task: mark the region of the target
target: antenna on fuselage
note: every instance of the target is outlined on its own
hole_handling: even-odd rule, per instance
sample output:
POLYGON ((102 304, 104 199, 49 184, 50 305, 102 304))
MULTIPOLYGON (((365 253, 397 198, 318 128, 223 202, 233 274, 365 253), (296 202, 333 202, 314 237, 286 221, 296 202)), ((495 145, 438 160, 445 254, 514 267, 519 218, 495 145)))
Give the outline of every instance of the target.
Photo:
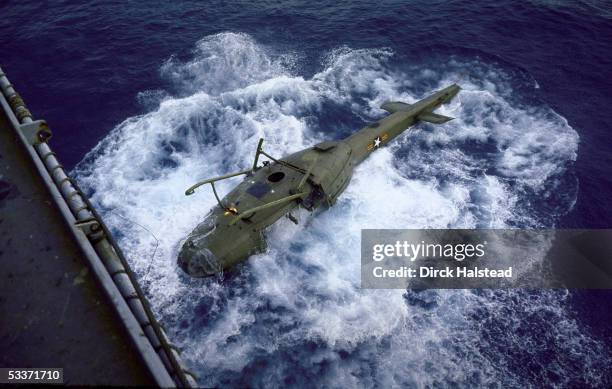
POLYGON ((260 138, 258 144, 255 156, 254 161, 252 168, 252 171, 255 171, 257 167, 258 160, 260 155, 263 151, 262 145, 263 147, 264 138, 260 138))

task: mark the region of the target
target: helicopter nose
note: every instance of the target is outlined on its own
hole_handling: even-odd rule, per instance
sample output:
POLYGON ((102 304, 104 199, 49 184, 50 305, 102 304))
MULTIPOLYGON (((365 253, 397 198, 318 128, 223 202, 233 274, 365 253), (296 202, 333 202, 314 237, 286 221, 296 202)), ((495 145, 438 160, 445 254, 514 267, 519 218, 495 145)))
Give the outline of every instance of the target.
POLYGON ((177 263, 182 270, 189 275, 195 277, 201 277, 210 276, 222 271, 222 267, 218 259, 209 249, 203 248, 204 249, 199 249, 195 252, 190 252, 181 251, 177 259, 177 263))

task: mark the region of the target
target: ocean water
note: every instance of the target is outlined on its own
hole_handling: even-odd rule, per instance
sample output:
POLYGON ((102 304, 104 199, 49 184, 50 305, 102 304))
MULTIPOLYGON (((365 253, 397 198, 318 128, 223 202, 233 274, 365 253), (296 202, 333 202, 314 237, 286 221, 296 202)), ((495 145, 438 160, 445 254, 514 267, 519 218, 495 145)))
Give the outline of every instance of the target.
MULTIPOLYGON (((462 387, 485 386, 524 387, 607 387, 612 381, 610 292, 504 290, 360 290, 359 235, 362 228, 610 227, 610 181, 609 102, 610 7, 606 3, 583 2, 570 5, 547 2, 482 4, 453 2, 406 2, 325 4, 182 4, 108 3, 42 5, 10 2, 1 6, 0 39, 3 67, 37 116, 47 118, 56 134, 52 144, 111 227, 170 336, 202 385, 232 387, 462 387), (215 203, 207 190, 186 198, 183 191, 197 180, 250 166, 258 138, 266 138, 266 150, 279 157, 326 139, 340 139, 385 114, 379 107, 386 100, 413 101, 457 81, 464 90, 438 112, 457 118, 442 126, 420 124, 363 163, 335 207, 315 215, 301 212, 299 226, 282 220, 267 232, 269 250, 219 278, 190 279, 174 263, 182 240, 215 203)), ((227 192, 235 182, 221 182, 219 192, 227 192)))

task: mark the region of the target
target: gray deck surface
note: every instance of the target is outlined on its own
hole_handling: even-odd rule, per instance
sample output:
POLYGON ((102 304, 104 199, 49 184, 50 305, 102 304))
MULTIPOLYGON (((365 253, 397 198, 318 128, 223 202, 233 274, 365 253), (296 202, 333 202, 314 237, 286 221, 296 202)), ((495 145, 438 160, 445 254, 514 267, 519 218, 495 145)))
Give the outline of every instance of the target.
POLYGON ((0 109, 0 367, 63 367, 65 383, 75 385, 155 385, 153 381, 95 280, 88 271, 87 266, 44 185, 6 118, 0 109))

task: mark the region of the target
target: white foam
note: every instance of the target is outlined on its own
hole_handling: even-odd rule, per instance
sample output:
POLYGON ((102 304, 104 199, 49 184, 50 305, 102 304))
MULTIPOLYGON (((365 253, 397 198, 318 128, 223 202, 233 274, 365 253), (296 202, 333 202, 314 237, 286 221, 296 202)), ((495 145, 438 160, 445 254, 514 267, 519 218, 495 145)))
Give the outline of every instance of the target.
MULTIPOLYGON (((497 365, 478 343, 482 323, 469 318, 470 312, 483 306, 495 315, 505 315, 506 302, 467 291, 433 291, 434 310, 407 304, 402 290, 376 291, 359 289, 359 240, 361 228, 392 228, 503 227, 513 223, 538 224, 538 220, 520 205, 527 189, 537 193, 544 183, 563 173, 576 154, 578 135, 561 117, 544 107, 522 107, 497 92, 498 73, 493 68, 479 85, 467 82, 455 101, 439 111, 458 118, 444 126, 420 126, 388 148, 375 153, 356 170, 353 180, 334 208, 313 216, 302 210, 298 227, 284 219, 268 231, 269 251, 251 258, 230 280, 192 280, 179 272, 174 261, 180 242, 214 205, 214 199, 205 187, 194 196, 184 197, 184 190, 198 180, 249 166, 259 137, 266 138, 266 149, 280 156, 326 139, 312 124, 321 113, 323 105, 350 109, 366 121, 382 114, 379 105, 386 100, 414 101, 422 97, 410 93, 411 78, 388 65, 393 51, 337 49, 327 57, 322 70, 309 79, 292 74, 290 55, 274 54, 245 34, 223 33, 200 40, 191 61, 168 60, 161 73, 175 82, 183 97, 164 97, 155 110, 120 123, 88 156, 75 172, 83 188, 95 191, 91 200, 100 206, 113 229, 121 233, 120 242, 136 272, 142 278, 155 308, 205 385, 236 385, 245 369, 264 361, 250 384, 282 387, 289 370, 298 369, 316 385, 377 386, 403 385, 430 386, 453 382, 461 385, 497 383, 504 374, 514 380, 516 373, 497 365), (490 143, 491 152, 471 155, 466 143, 490 143), (144 278, 157 238, 159 245, 148 276, 144 278)), ((458 77, 453 71, 442 77, 432 68, 412 76, 436 80, 440 88, 458 77)), ((565 324, 554 327, 560 334, 573 323, 558 307, 562 303, 552 297, 546 303, 565 324)), ((219 191, 225 193, 236 181, 219 183, 219 191)))

